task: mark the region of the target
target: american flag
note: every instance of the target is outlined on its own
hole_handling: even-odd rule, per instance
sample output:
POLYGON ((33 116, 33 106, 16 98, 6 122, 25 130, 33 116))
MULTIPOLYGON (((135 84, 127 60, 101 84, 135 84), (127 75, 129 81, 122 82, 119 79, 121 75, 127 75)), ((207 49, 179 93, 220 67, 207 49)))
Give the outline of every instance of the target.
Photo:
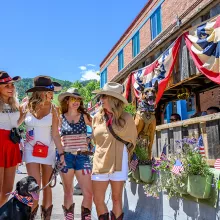
POLYGON ((64 220, 70 220, 74 219, 74 217, 73 213, 68 212, 65 217, 64 220))
POLYGON ((203 140, 202 135, 199 136, 201 137, 199 137, 197 146, 199 150, 199 153, 203 156, 201 157, 205 157, 205 152, 203 140))
POLYGON ((218 159, 215 161, 214 168, 216 169, 220 169, 220 159, 218 159))
POLYGON ((181 173, 184 169, 180 160, 176 160, 174 165, 171 171, 173 172, 171 173, 178 174, 176 175, 180 174, 180 171, 181 173))
POLYGON ((82 169, 82 174, 84 175, 91 174, 92 170, 91 172, 91 166, 89 162, 84 164, 84 169, 82 169))
POLYGON ((32 130, 30 130, 26 132, 26 142, 30 142, 30 141, 34 140, 34 129, 32 130))
POLYGON ((134 152, 132 158, 132 159, 130 163, 130 167, 133 172, 136 170, 138 163, 138 158, 136 154, 134 152))

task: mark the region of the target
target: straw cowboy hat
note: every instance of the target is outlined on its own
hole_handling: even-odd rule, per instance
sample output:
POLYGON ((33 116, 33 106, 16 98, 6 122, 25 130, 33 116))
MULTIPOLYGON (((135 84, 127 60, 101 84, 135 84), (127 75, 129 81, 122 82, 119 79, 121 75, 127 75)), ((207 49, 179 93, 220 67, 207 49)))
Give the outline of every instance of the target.
POLYGON ((70 96, 70 97, 74 97, 78 98, 83 99, 83 98, 78 91, 78 89, 74 88, 70 88, 65 92, 61 93, 58 97, 59 102, 61 102, 65 97, 70 96))
POLYGON ((109 82, 108 84, 107 82, 101 90, 96 90, 92 92, 97 95, 94 97, 96 98, 101 95, 106 95, 114 97, 120 100, 126 104, 128 104, 128 103, 127 99, 123 96, 124 88, 121 84, 113 82, 109 82))
POLYGON ((34 87, 26 91, 26 93, 40 91, 59 91, 63 88, 62 87, 59 83, 55 82, 54 82, 49 78, 51 77, 45 76, 38 76, 34 78, 34 87))
POLYGON ((0 84, 4 84, 16 82, 22 79, 21 78, 20 76, 16 76, 12 78, 10 77, 8 73, 4 71, 0 71, 0 84))

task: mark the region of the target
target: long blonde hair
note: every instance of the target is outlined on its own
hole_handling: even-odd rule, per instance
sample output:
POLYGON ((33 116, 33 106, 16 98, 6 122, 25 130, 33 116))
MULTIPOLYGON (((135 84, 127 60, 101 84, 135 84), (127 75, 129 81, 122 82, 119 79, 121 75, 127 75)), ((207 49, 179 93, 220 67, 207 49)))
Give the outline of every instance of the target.
MULTIPOLYGON (((125 121, 122 115, 124 111, 124 103, 120 100, 116 98, 111 96, 107 96, 106 98, 107 98, 112 112, 113 114, 113 122, 114 124, 123 128, 125 124, 125 121)), ((101 123, 103 123, 104 119, 105 111, 103 107, 100 107, 98 118, 98 122, 101 123)))
POLYGON ((42 94, 47 92, 44 91, 36 91, 35 93, 34 91, 28 101, 28 110, 32 113, 36 114, 37 113, 36 108, 39 104, 43 104, 46 100, 46 95, 43 96, 43 98, 42 98, 42 94))
MULTIPOLYGON (((19 105, 16 95, 16 90, 14 93, 14 96, 9 98, 9 105, 11 108, 11 109, 13 112, 18 111, 19 107, 19 105)), ((0 96, 0 111, 1 113, 4 109, 3 110, 3 105, 5 104, 1 97, 1 93, 0 96)))

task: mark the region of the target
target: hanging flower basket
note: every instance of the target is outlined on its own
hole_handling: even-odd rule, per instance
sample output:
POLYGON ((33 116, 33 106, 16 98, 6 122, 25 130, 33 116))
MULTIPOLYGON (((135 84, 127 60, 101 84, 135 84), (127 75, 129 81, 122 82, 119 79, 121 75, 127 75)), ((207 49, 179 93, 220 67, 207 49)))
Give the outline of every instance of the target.
POLYGON ((152 176, 153 178, 152 171, 152 165, 139 165, 139 167, 140 179, 145 183, 152 183, 153 179, 152 176))
POLYGON ((204 176, 198 175, 189 175, 188 179, 188 183, 187 192, 192 196, 201 199, 205 199, 210 198, 211 187, 212 181, 213 176, 211 175, 204 176))
POLYGON ((138 165, 135 171, 132 171, 132 176, 136 181, 140 181, 140 175, 139 171, 139 167, 138 165))
POLYGON ((161 170, 160 172, 160 176, 161 182, 163 188, 169 188, 169 183, 171 180, 171 175, 170 171, 165 170, 161 170))
POLYGON ((175 178, 175 177, 176 176, 172 175, 173 186, 174 190, 180 194, 181 194, 183 195, 188 194, 187 189, 188 184, 188 180, 186 176, 184 179, 183 179, 179 177, 175 178))

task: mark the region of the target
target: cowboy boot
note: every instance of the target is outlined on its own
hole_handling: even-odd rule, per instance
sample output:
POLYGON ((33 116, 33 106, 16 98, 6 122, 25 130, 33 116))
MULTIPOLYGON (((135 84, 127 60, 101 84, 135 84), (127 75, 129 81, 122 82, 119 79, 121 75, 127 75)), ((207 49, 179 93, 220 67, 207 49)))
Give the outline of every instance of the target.
POLYGON ((99 216, 99 220, 109 220, 109 213, 104 213, 106 214, 103 214, 99 216))
POLYGON ((30 220, 34 220, 37 214, 38 209, 39 205, 37 205, 31 213, 30 218, 30 220))
POLYGON ((64 220, 74 220, 74 209, 75 203, 73 203, 68 209, 64 206, 62 206, 64 213, 64 218, 65 216, 64 220))
POLYGON ((53 205, 49 206, 46 210, 42 205, 41 208, 41 220, 50 220, 51 218, 51 216, 53 205))
POLYGON ((123 220, 124 214, 123 212, 117 219, 115 215, 111 210, 111 220, 123 220))
POLYGON ((82 206, 81 207, 81 220, 91 220, 91 213, 90 209, 86 208, 82 206))

